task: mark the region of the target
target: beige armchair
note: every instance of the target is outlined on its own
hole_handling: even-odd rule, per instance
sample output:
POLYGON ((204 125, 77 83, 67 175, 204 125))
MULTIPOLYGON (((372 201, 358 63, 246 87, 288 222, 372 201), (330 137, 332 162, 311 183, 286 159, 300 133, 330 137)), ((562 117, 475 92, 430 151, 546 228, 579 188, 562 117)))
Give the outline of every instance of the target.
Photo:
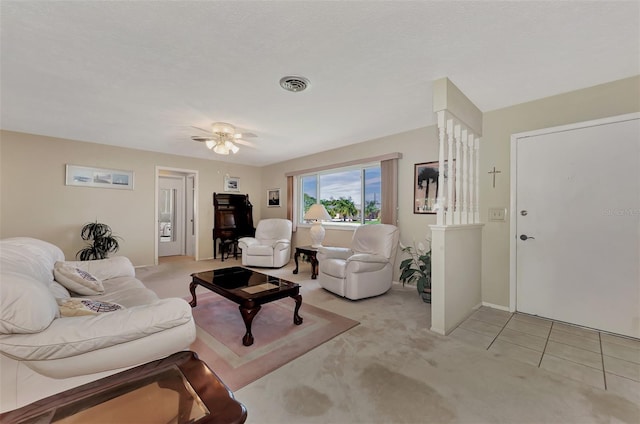
POLYGON ((319 267, 318 279, 321 286, 327 290, 339 295, 353 300, 380 295, 388 291, 392 284, 393 270, 399 237, 399 229, 395 226, 386 224, 360 225, 355 231, 352 239, 351 248, 327 247, 320 247, 317 256, 319 267))
POLYGON ((242 265, 247 266, 281 268, 290 261, 291 253, 292 222, 287 219, 264 219, 259 222, 256 228, 255 237, 243 237, 238 240, 238 246, 242 251, 242 265))

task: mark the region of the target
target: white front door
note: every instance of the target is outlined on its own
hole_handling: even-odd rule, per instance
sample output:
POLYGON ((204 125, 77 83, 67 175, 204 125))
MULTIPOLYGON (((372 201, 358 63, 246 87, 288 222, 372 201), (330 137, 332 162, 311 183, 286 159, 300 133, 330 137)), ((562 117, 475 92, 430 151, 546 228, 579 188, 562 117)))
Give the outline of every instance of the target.
POLYGON ((158 256, 166 256, 185 255, 185 177, 159 177, 158 216, 158 256))
POLYGON ((640 120, 626 118, 623 122, 584 123, 581 128, 543 131, 514 136, 515 174, 515 235, 516 309, 522 312, 634 337, 640 336, 640 120))

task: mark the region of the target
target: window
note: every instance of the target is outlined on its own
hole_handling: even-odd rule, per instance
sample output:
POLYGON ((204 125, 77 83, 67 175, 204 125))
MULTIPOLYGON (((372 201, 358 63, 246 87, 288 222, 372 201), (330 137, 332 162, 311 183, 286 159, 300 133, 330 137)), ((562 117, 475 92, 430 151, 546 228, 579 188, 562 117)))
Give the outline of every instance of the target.
POLYGON ((320 203, 324 205, 332 219, 332 223, 336 225, 352 225, 380 223, 381 199, 381 169, 379 163, 335 169, 298 176, 300 191, 298 201, 300 205, 298 223, 304 223, 304 213, 315 203, 320 203))

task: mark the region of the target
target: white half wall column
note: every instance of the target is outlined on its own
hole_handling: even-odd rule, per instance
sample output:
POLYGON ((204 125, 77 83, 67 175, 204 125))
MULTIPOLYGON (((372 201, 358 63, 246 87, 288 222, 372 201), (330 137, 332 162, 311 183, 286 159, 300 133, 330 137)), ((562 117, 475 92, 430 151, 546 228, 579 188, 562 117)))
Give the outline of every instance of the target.
POLYGON ((432 245, 432 276, 431 331, 444 335, 448 334, 477 309, 481 304, 481 274, 482 224, 469 224, 465 225, 431 225, 432 245))
POLYGON ((439 167, 437 200, 436 204, 437 224, 430 226, 432 240, 431 313, 432 331, 445 335, 455 328, 482 304, 481 291, 482 225, 479 220, 479 146, 482 129, 483 114, 447 77, 433 83, 433 109, 437 116, 439 143, 439 167))

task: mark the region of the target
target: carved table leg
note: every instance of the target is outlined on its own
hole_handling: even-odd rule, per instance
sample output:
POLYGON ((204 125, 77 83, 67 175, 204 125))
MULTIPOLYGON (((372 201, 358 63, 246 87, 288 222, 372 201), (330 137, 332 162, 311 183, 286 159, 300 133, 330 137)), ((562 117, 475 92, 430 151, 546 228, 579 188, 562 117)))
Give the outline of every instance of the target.
POLYGON ((294 316, 293 321, 295 325, 299 325, 303 323, 303 319, 298 313, 302 303, 302 296, 300 294, 289 296, 295 300, 296 304, 294 311, 294 316))
POLYGON ((317 258, 315 252, 313 253, 315 254, 310 255, 310 261, 312 270, 312 274, 311 278, 314 279, 316 279, 318 272, 318 263, 317 258))
POLYGON ((193 282, 189 284, 189 289, 192 295, 192 299, 189 303, 191 307, 196 307, 197 305, 196 292, 196 288, 198 284, 199 283, 193 282))
POLYGON ((248 346, 252 345, 254 341, 253 335, 251 333, 251 328, 252 322, 254 318, 262 307, 258 305, 252 308, 241 305, 240 310, 246 329, 246 333, 243 338, 243 345, 248 346))
POLYGON ((297 274, 298 272, 298 261, 300 253, 300 251, 296 249, 296 251, 294 255, 294 259, 296 267, 295 268, 293 271, 293 274, 297 274))

